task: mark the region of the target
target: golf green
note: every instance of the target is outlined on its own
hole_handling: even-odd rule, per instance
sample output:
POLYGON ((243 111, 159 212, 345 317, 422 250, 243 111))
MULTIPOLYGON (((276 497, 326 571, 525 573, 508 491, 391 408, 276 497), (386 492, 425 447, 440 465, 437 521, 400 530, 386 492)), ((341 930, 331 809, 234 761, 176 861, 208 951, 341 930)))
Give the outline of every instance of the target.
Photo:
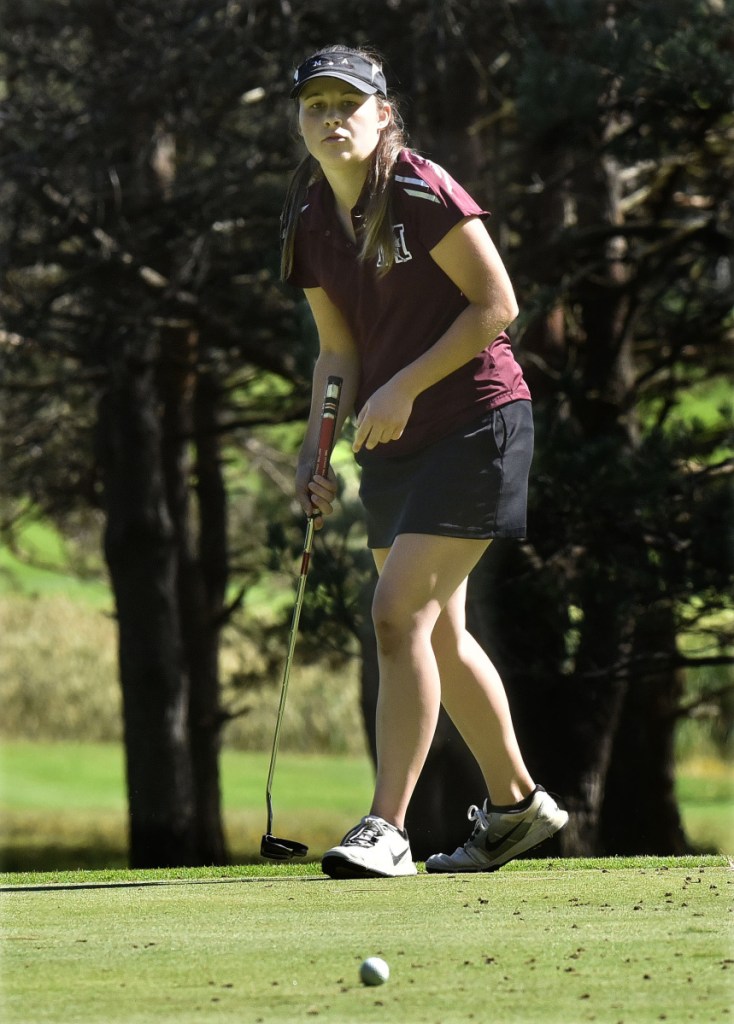
POLYGON ((699 861, 584 862, 538 861, 513 865, 496 874, 335 882, 315 874, 226 877, 166 878, 85 884, 83 874, 76 885, 4 888, 0 895, 5 946, 5 1024, 140 1024, 144 1022, 274 1024, 311 1020, 329 1022, 389 1021, 398 1024, 448 1024, 477 1020, 541 1024, 731 1021, 734 961, 731 924, 732 874, 722 857, 699 861), (362 960, 371 955, 383 956, 392 970, 389 982, 377 988, 362 986, 357 971, 362 960))

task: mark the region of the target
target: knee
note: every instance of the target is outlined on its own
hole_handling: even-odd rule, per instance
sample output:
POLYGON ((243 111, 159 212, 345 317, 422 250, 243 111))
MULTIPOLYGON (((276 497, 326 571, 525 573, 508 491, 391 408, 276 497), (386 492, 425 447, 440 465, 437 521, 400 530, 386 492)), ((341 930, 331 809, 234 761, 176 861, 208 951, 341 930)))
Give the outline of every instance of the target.
POLYGON ((378 647, 381 653, 389 655, 394 654, 404 646, 412 644, 419 629, 419 617, 409 608, 403 605, 399 598, 377 587, 372 606, 372 619, 378 647))

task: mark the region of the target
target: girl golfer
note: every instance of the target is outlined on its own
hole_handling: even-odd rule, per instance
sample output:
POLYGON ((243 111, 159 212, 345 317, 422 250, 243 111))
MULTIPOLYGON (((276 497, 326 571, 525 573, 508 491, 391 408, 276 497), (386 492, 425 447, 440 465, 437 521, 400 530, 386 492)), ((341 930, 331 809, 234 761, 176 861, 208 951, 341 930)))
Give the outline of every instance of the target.
POLYGON ((567 822, 567 814, 531 779, 518 747, 502 682, 489 659, 464 627, 467 577, 493 538, 525 535, 527 480, 534 446, 530 394, 504 331, 518 313, 511 282, 483 223, 486 212, 441 168, 407 148, 395 104, 390 102, 380 62, 367 52, 337 45, 317 52, 296 70, 292 92, 307 155, 294 175, 283 213, 283 277, 304 290, 318 330, 320 349, 314 371, 312 412, 299 458, 295 488, 305 513, 331 514, 336 488, 333 480, 313 475, 322 397, 329 374, 343 377, 340 425, 349 411, 356 411, 355 457, 361 468, 360 494, 366 513, 369 543, 379 575, 372 612, 379 659, 376 786, 370 811, 323 859, 323 870, 333 877, 395 876, 416 873, 403 820, 430 747, 442 702, 480 765, 489 795, 482 805, 468 809, 474 831, 455 853, 436 853, 425 862, 429 872, 492 871, 551 836, 567 822))

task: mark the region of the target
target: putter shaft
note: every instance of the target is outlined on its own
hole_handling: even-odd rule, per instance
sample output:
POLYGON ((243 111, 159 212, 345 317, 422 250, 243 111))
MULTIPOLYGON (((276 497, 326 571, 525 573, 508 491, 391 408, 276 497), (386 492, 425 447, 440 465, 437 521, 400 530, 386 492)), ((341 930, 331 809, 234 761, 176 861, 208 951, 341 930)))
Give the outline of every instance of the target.
MULTIPOLYGON (((275 837, 272 833, 273 818, 272 797, 272 786, 279 745, 281 729, 295 647, 314 537, 316 513, 308 516, 295 602, 291 621, 287 653, 283 675, 266 788, 267 820, 267 831, 261 842, 261 855, 276 860, 287 860, 294 856, 305 856, 309 847, 295 841, 275 837)), ((323 476, 328 474, 330 459, 335 437, 337 417, 343 379, 336 376, 329 376, 323 403, 314 473, 323 476)))
POLYGON ((281 686, 281 690, 272 747, 266 790, 267 814, 268 818, 267 831, 268 836, 272 833, 273 814, 272 807, 272 785, 277 757, 283 716, 286 700, 291 668, 293 660, 311 553, 314 533, 314 516, 309 516, 307 523, 301 565, 290 629, 288 647, 281 686))

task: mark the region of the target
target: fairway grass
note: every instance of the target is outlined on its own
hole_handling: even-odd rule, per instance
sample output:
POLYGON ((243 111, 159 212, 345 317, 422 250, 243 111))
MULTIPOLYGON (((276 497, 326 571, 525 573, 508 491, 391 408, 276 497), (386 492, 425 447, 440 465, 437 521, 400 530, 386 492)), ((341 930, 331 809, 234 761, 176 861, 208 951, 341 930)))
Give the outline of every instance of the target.
MULTIPOLYGON (((118 744, 32 743, 6 741, 0 745, 0 871, 47 870, 53 868, 123 868, 127 862, 127 819, 125 803, 123 748, 118 744)), ((281 754, 273 790, 276 832, 289 834, 307 843, 315 857, 328 848, 361 817, 372 796, 372 769, 365 756, 289 754, 281 754)), ((220 759, 224 824, 232 862, 245 863, 259 860, 260 839, 267 826, 265 792, 269 754, 224 750, 220 759)))
POLYGON ((447 1024, 491 1021, 506 1024, 630 1024, 732 1021, 734 966, 731 908, 733 875, 724 857, 518 862, 490 876, 419 876, 392 880, 334 881, 314 873, 314 866, 164 872, 76 873, 68 885, 14 886, 1 890, 5 1024, 208 1024, 216 1021, 261 1024, 390 1022, 394 1024, 447 1024), (384 956, 391 968, 390 981, 377 989, 359 983, 358 964, 368 955, 384 956))
MULTIPOLYGON (((4 742, 0 743, 0 872, 59 869, 124 868, 127 862, 127 846, 123 750, 120 744, 4 742)), ((373 770, 367 758, 342 755, 314 755, 285 752, 280 756, 274 788, 275 831, 305 842, 316 858, 359 819, 372 798, 373 770)), ((684 765, 677 782, 685 830, 698 852, 734 854, 734 768, 718 763, 684 765)), ((221 758, 223 815, 232 864, 258 861, 260 839, 266 825, 265 792, 269 753, 225 750, 221 758)))

